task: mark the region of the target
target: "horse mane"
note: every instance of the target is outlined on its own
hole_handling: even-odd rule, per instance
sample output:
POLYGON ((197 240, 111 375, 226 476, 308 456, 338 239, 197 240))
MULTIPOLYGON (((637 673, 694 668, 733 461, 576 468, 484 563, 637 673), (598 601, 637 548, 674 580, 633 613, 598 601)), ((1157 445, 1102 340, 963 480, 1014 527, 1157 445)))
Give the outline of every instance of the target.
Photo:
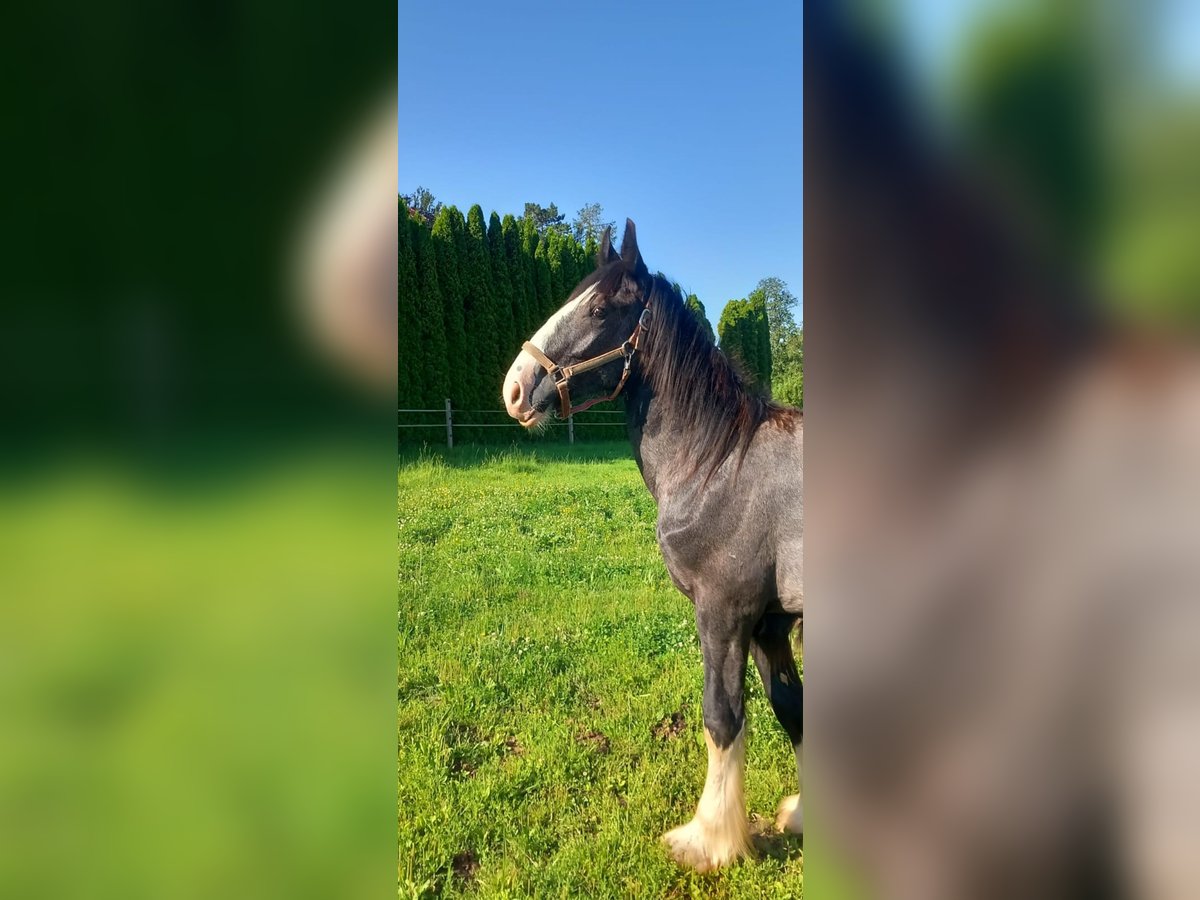
POLYGON ((648 331, 642 337, 638 357, 643 379, 670 411, 680 432, 693 436, 689 450, 693 475, 703 472, 706 480, 735 452, 740 465, 758 428, 770 421, 791 432, 802 416, 801 411, 773 403, 750 385, 739 364, 718 348, 686 305, 680 293, 661 275, 654 275, 647 296, 651 313, 648 331))

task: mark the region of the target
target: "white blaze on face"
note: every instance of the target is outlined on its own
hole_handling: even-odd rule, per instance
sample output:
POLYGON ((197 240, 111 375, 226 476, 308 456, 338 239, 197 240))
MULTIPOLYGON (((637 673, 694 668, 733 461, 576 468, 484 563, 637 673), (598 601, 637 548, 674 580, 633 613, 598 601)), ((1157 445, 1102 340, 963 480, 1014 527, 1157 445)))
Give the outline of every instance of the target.
MULTIPOLYGON (((502 394, 509 415, 525 424, 536 424, 532 414, 530 398, 534 389, 533 376, 537 361, 522 349, 513 362, 504 379, 502 394)), ((594 284, 577 297, 567 302, 544 323, 532 337, 529 342, 544 352, 560 324, 571 315, 581 305, 586 305, 596 293, 597 288, 594 284)))

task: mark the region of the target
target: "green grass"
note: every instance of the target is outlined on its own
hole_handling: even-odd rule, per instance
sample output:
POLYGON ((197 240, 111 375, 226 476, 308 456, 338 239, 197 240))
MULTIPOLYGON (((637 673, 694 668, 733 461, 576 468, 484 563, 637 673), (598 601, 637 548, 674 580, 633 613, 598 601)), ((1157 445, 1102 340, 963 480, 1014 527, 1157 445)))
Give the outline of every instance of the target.
POLYGON ((0 754, 0 898, 204 898, 243 895, 264 898, 379 897, 391 889, 394 852, 391 682, 394 677, 391 452, 367 445, 201 440, 186 451, 151 459, 84 448, 49 459, 0 460, 0 599, 0 660, 0 706, 5 712, 0 754))
POLYGON ((690 602, 671 585, 654 538, 655 508, 624 443, 497 450, 466 448, 402 454, 399 474, 398 761, 399 893, 400 897, 797 897, 802 895, 803 869, 799 838, 777 835, 768 824, 781 797, 795 792, 794 755, 754 676, 747 678, 747 799, 760 857, 708 876, 680 870, 657 840, 665 830, 689 820, 704 781, 706 760, 702 734, 702 664, 690 602))

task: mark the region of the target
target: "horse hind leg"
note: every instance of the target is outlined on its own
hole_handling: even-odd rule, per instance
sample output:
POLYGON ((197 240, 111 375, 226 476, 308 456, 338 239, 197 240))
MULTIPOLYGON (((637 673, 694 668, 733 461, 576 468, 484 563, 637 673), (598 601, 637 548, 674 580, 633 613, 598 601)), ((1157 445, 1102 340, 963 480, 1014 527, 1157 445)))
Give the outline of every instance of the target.
POLYGON ((703 653, 705 678, 703 707, 705 736, 708 753, 708 768, 703 792, 691 821, 666 833, 663 838, 676 862, 702 872, 718 868, 752 852, 744 793, 745 727, 744 700, 744 675, 750 636, 748 623, 726 623, 721 616, 708 616, 697 603, 697 621, 703 653))
POLYGON ((761 619, 754 631, 750 649, 775 715, 791 741, 796 759, 798 788, 797 794, 785 797, 777 812, 776 825, 779 830, 799 834, 803 832, 803 814, 801 798, 802 782, 803 702, 802 682, 795 662, 790 635, 797 617, 793 615, 768 614, 761 619))

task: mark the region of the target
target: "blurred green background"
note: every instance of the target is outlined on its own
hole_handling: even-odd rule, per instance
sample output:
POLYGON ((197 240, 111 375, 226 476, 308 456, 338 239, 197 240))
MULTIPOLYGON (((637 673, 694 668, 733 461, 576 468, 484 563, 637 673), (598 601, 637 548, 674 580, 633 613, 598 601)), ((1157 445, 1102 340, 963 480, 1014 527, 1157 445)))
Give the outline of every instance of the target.
MULTIPOLYGON (((6 189, 0 215, 0 397, 0 897, 383 897, 395 890, 395 430, 392 398, 325 355, 289 282, 289 262, 324 187, 381 111, 394 138, 395 12, 379 5, 252 2, 57 4, 9 9, 5 15, 6 189)), ((384 161, 381 195, 394 205, 395 164, 384 161)), ((380 338, 394 342, 394 295, 380 338)))

